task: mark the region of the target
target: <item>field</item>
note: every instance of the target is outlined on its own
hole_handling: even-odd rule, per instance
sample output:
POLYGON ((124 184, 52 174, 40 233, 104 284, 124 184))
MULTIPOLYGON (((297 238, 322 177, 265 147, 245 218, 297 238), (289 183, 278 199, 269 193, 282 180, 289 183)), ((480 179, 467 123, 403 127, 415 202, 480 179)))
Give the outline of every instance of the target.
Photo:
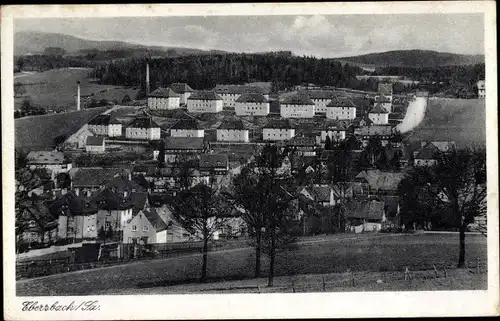
MULTIPOLYGON (((450 266, 456 264, 458 252, 458 234, 385 235, 379 233, 369 235, 339 235, 309 238, 300 242, 292 249, 280 253, 276 262, 276 276, 285 276, 310 274, 344 273, 349 269, 355 272, 380 272, 403 271, 407 265, 413 272, 435 263, 438 267, 444 264, 450 266)), ((197 254, 188 256, 138 262, 125 265, 68 273, 21 281, 17 281, 17 295, 81 295, 129 292, 139 288, 157 288, 182 284, 195 283, 199 276, 201 265, 201 255, 197 254)), ((252 248, 242 248, 209 253, 208 266, 209 282, 251 279, 253 273, 254 253, 252 248)), ((486 259, 486 238, 481 235, 466 235, 466 258, 469 262, 478 259, 486 259)), ((264 257, 262 269, 264 276, 268 268, 268 260, 264 257)))
POLYGON ((474 144, 484 146, 486 142, 485 122, 486 112, 484 100, 476 99, 458 99, 430 98, 428 104, 425 117, 423 121, 411 134, 410 140, 414 141, 427 140, 432 140, 437 141, 441 140, 454 141, 460 146, 464 146, 474 144))
POLYGON ((23 73, 14 76, 14 83, 23 83, 26 90, 25 96, 19 98, 15 98, 15 109, 19 108, 24 100, 29 100, 32 104, 57 111, 68 111, 76 109, 75 94, 76 96, 76 82, 81 81, 81 95, 93 95, 91 98, 98 100, 102 99, 113 100, 115 99, 121 102, 125 94, 128 94, 133 100, 138 92, 138 88, 126 88, 119 86, 101 85, 93 82, 93 78, 87 78, 90 69, 86 68, 63 68, 43 72, 31 73, 23 73))

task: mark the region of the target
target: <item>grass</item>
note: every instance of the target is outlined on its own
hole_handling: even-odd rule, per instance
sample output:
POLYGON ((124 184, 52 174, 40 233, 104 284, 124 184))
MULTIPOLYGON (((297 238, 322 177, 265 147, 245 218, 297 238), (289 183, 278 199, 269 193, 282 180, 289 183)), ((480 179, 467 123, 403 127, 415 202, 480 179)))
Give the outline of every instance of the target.
MULTIPOLYGON (((417 270, 422 266, 436 264, 456 264, 458 252, 458 235, 452 234, 395 236, 375 234, 349 237, 333 237, 324 239, 312 238, 306 243, 298 244, 294 249, 280 253, 276 261, 275 276, 289 276, 303 274, 343 273, 350 269, 356 272, 372 272, 403 271, 407 265, 412 270, 417 270)), ((42 278, 21 281, 17 282, 17 295, 85 295, 111 291, 119 292, 140 288, 151 288, 196 282, 200 274, 201 264, 201 254, 133 263, 126 265, 51 276, 42 278)), ((208 266, 208 277, 212 281, 252 279, 254 266, 254 251, 250 248, 242 248, 209 253, 208 266)), ((486 239, 480 235, 467 235, 467 260, 486 259, 486 239)), ((268 267, 268 260, 264 256, 262 267, 264 277, 268 267)))

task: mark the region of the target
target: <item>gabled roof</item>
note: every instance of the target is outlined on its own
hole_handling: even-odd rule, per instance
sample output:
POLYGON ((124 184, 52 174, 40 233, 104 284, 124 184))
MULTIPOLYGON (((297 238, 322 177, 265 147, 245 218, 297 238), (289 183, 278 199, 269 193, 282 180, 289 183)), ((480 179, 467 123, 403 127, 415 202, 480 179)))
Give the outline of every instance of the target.
POLYGON ((271 119, 264 127, 263 125, 263 129, 293 129, 288 119, 271 119))
POLYGON ((143 213, 151 224, 155 229, 157 233, 166 230, 168 226, 167 225, 159 215, 155 209, 151 209, 153 210, 144 210, 143 213))
POLYGON ((204 147, 204 137, 167 137, 164 139, 165 143, 165 150, 171 150, 173 149, 178 150, 202 150, 204 147))
POLYGON ((315 201, 322 202, 329 202, 330 200, 331 191, 331 187, 327 186, 313 186, 315 187, 310 187, 306 188, 309 194, 313 197, 315 201))
POLYGON ((131 196, 129 195, 126 197, 119 193, 115 192, 108 188, 105 188, 92 198, 92 202, 95 203, 98 209, 107 210, 121 210, 130 209, 135 206, 131 200, 131 196))
POLYGON ((298 93, 289 96, 284 99, 283 104, 294 105, 315 105, 313 101, 309 98, 307 94, 302 93, 298 92, 298 93))
POLYGON ((335 98, 334 96, 328 104, 327 107, 356 107, 356 106, 352 100, 347 97, 340 96, 336 96, 335 98))
POLYGON ((224 154, 204 154, 200 156, 199 164, 199 168, 202 169, 206 169, 219 168, 223 167, 227 168, 229 163, 228 158, 228 156, 224 154))
POLYGON ((393 191, 398 189, 398 185, 404 178, 406 174, 399 172, 390 172, 382 171, 378 170, 369 170, 360 172, 355 178, 355 181, 359 181, 366 180, 372 190, 378 190, 393 191))
POLYGON ((65 160, 64 155, 62 152, 52 151, 33 151, 28 153, 26 157, 28 165, 29 164, 64 164, 65 160))
POLYGON ((88 136, 86 141, 86 145, 89 146, 103 146, 104 142, 104 137, 100 136, 88 136))
POLYGON ((236 102, 247 103, 267 103, 268 101, 264 96, 263 94, 259 93, 242 93, 236 100, 236 102))
POLYGON ((182 94, 188 92, 194 92, 194 91, 188 84, 184 83, 173 83, 170 85, 170 89, 179 94, 182 94))
POLYGON ((363 122, 367 123, 363 126, 369 126, 373 124, 373 121, 367 116, 369 115, 363 115, 365 116, 357 117, 353 120, 353 125, 357 126, 361 126, 362 121, 363 122))
POLYGON ((435 156, 441 151, 432 143, 428 143, 423 147, 416 151, 414 158, 415 159, 423 159, 428 160, 435 159, 435 156))
POLYGON ((375 98, 375 102, 380 103, 389 103, 392 101, 386 96, 376 96, 375 98))
POLYGON ((123 168, 82 168, 72 168, 69 172, 72 181, 73 187, 99 186, 103 186, 114 178, 120 176, 128 178, 130 174, 130 170, 123 168))
POLYGON ((139 116, 130 123, 127 127, 132 128, 160 128, 160 124, 159 126, 151 117, 143 116, 139 116))
POLYGON ((345 131, 346 129, 344 122, 336 121, 326 121, 322 127, 322 130, 328 131, 329 130, 336 131, 334 130, 341 131, 345 131))
POLYGON ((170 88, 159 87, 151 93, 150 94, 149 96, 151 97, 170 98, 177 98, 181 96, 179 94, 175 92, 170 88))
POLYGON ((387 114, 388 112, 380 103, 376 103, 374 107, 368 112, 371 114, 387 114))
POLYGON ((197 92, 194 92, 186 99, 191 100, 223 100, 222 97, 213 91, 195 91, 197 92))
POLYGON ((221 94, 235 94, 252 93, 269 94, 268 90, 258 86, 242 85, 216 85, 214 89, 213 89, 216 93, 221 94))
POLYGON ((60 215, 71 216, 88 215, 97 213, 97 208, 94 203, 93 203, 81 196, 77 196, 73 191, 68 191, 67 193, 59 197, 53 202, 49 208, 49 210, 55 218, 60 215))
POLYGON ((109 125, 111 118, 112 117, 108 114, 99 114, 93 118, 87 123, 90 125, 98 125, 105 126, 109 125))
POLYGON ((244 125, 242 120, 237 118, 225 118, 221 123, 218 129, 229 130, 244 130, 246 129, 244 125))
POLYGON ((307 90, 306 92, 310 99, 314 100, 315 99, 319 99, 326 100, 333 99, 336 95, 334 91, 330 90, 307 90))
POLYGON ((383 136, 388 136, 392 135, 392 126, 388 125, 373 125, 369 126, 363 126, 355 129, 355 135, 368 136, 376 136, 374 135, 383 136))
POLYGON ((198 130, 199 128, 198 123, 196 119, 181 119, 175 123, 170 129, 181 129, 194 130, 198 130))
POLYGON ((384 212, 384 202, 373 200, 364 200, 360 201, 358 200, 354 200, 346 203, 346 217, 352 219, 359 219, 380 220, 383 218, 384 212))
POLYGON ((380 94, 387 95, 392 95, 393 91, 393 85, 390 83, 379 83, 378 86, 378 91, 380 94))

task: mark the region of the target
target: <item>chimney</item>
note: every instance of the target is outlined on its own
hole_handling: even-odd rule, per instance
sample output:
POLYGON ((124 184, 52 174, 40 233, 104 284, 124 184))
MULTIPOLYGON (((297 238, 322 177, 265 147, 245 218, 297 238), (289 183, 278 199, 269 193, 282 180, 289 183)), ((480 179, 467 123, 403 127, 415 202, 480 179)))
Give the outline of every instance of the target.
POLYGON ((79 111, 80 111, 80 81, 77 81, 77 87, 76 104, 76 110, 79 111))
POLYGON ((146 65, 146 96, 149 96, 150 89, 150 85, 149 68, 149 63, 147 60, 146 65))

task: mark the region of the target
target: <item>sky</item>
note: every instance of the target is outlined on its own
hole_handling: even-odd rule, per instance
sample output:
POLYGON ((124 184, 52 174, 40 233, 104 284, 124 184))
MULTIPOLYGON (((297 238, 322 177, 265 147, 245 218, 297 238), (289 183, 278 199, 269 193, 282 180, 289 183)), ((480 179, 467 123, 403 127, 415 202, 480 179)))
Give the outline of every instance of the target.
POLYGON ((287 16, 232 16, 148 17, 82 18, 42 18, 16 19, 14 23, 15 31, 32 31, 61 33, 92 40, 115 40, 141 44, 174 47, 187 47, 207 50, 214 49, 236 52, 255 52, 284 50, 291 51, 295 54, 322 57, 338 57, 394 50, 418 49, 467 54, 484 54, 484 19, 482 14, 390 14, 386 15, 331 15, 287 16))

